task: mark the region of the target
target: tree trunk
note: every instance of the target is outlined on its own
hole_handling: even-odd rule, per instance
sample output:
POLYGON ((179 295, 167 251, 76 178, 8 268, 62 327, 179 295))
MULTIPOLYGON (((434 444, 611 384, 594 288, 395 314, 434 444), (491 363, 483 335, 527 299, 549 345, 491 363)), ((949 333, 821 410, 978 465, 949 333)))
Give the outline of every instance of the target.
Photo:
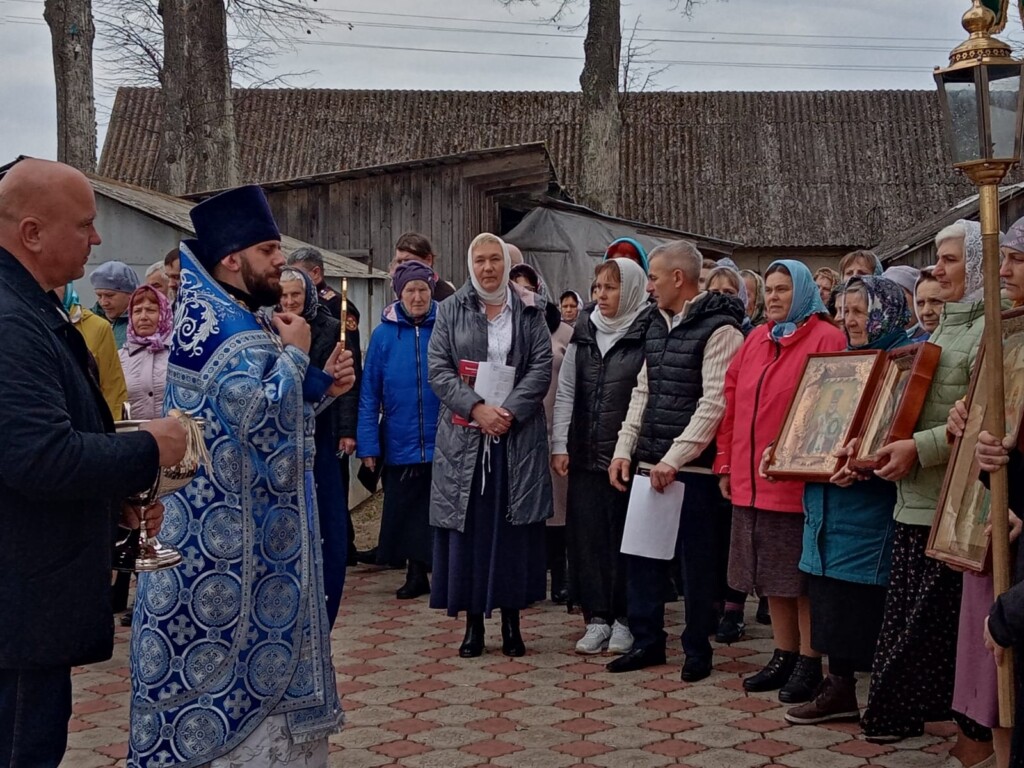
POLYGON ((588 28, 585 43, 585 63, 580 79, 582 91, 582 130, 583 154, 578 197, 579 202, 600 212, 613 215, 618 213, 620 179, 619 154, 622 122, 619 107, 618 83, 621 39, 620 20, 620 0, 590 0, 588 28))
POLYGON ((90 0, 46 0, 44 6, 44 18, 50 28, 56 89, 58 138, 57 159, 86 172, 94 172, 96 167, 97 130, 93 83, 93 44, 95 31, 90 0))
POLYGON ((164 36, 164 59, 160 77, 164 101, 163 132, 157 184, 158 188, 172 195, 233 186, 238 183, 236 137, 228 56, 226 11, 223 0, 161 0, 164 36))

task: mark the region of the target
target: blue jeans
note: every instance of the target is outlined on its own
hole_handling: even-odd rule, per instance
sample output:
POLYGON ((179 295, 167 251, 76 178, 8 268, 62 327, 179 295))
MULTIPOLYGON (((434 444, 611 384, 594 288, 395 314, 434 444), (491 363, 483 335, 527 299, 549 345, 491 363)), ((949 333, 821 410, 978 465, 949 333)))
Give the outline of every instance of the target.
MULTIPOLYGON (((715 545, 715 516, 720 513, 717 501, 717 478, 712 475, 682 473, 681 478, 686 487, 681 513, 676 551, 682 568, 685 616, 685 626, 680 639, 685 656, 711 661, 712 649, 708 636, 714 634, 717 624, 715 606, 719 551, 715 545)), ((664 589, 671 562, 635 556, 625 556, 627 563, 627 609, 630 629, 634 637, 634 649, 665 648, 666 636, 664 629, 664 589)))
POLYGON ((0 670, 0 765, 10 768, 56 768, 63 758, 67 744, 68 725, 71 714, 71 668, 50 668, 38 670, 0 670))

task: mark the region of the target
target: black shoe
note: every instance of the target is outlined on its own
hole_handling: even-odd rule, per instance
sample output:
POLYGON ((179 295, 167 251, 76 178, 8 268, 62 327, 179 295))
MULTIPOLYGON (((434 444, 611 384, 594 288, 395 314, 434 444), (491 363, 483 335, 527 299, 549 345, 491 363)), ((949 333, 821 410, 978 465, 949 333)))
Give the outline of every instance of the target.
POLYGON ((509 657, 520 657, 525 655, 526 649, 520 631, 519 610, 501 609, 501 624, 502 650, 503 654, 509 657))
POLYGON ((686 682, 693 683, 704 679, 710 676, 712 669, 712 664, 710 659, 687 656, 681 669, 681 681, 686 682))
POLYGON ((132 627, 132 613, 130 610, 120 616, 120 625, 123 627, 132 627))
POLYGON ((764 625, 771 625, 771 619, 768 600, 765 596, 759 599, 758 607, 755 616, 757 623, 764 625))
POLYGON ((799 656, 797 662, 790 677, 778 692, 778 700, 784 703, 801 703, 812 700, 821 686, 821 657, 799 656))
POLYGON ((396 592, 397 599, 413 599, 430 593, 430 586, 426 570, 426 565, 422 562, 410 560, 408 564, 406 582, 396 592))
POLYGON ((354 560, 358 563, 369 565, 376 565, 378 549, 376 546, 372 548, 364 551, 356 551, 354 560))
POLYGON ((780 689, 787 683, 797 663, 798 653, 776 649, 770 661, 761 671, 744 679, 742 684, 745 691, 750 692, 762 692, 780 689))
POLYGON ((558 589, 552 588, 551 597, 551 602, 558 605, 564 605, 568 604, 569 598, 569 594, 568 590, 564 585, 558 589))
POLYGON ((664 648, 635 648, 629 652, 613 660, 606 665, 606 670, 611 673, 628 672, 665 664, 666 660, 664 648))
POLYGON ((726 644, 737 642, 742 638, 745 630, 745 625, 742 611, 736 610, 730 610, 725 612, 720 621, 714 638, 716 642, 726 644))
POLYGON ((479 657, 483 653, 484 647, 484 618, 482 614, 467 614, 466 621, 466 630, 464 638, 459 650, 460 657, 465 658, 479 657))
POLYGON ((350 568, 355 567, 360 564, 359 557, 360 553, 354 548, 348 550, 347 554, 346 563, 346 567, 350 568))
POLYGON ((797 704, 812 701, 823 681, 822 668, 822 662, 820 657, 814 658, 800 655, 788 680, 779 692, 778 697, 780 702, 788 704, 797 704))

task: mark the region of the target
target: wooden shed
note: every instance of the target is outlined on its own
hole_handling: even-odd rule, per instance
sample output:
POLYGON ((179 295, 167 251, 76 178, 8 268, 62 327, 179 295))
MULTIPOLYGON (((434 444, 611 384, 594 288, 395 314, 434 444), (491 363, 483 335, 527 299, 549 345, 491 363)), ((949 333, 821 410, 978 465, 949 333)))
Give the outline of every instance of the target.
MULTIPOLYGON (((393 256, 395 243, 402 233, 416 230, 430 238, 438 257, 434 267, 443 278, 459 286, 467 277, 466 250, 474 235, 484 231, 499 233, 512 228, 544 196, 563 196, 547 151, 543 143, 535 143, 322 174, 262 184, 281 230, 336 252, 348 254, 386 271, 393 256)), ((199 200, 216 193, 208 192, 188 196, 199 200)))
MULTIPOLYGON (((194 236, 189 213, 194 203, 97 176, 89 176, 97 199, 97 228, 104 242, 92 250, 87 267, 87 275, 101 263, 112 260, 122 261, 134 268, 142 279, 148 266, 159 260, 182 239, 194 236)), ((382 308, 392 297, 386 285, 388 275, 348 256, 324 250, 326 280, 338 288, 341 278, 347 278, 351 299, 360 310, 363 338, 368 340, 370 331, 376 325, 382 308)), ((85 304, 91 305, 95 298, 87 277, 75 284, 85 304)), ((286 253, 312 243, 286 235, 282 237, 282 246, 286 253)), ((279 222, 282 232, 289 231, 279 222)))
MULTIPOLYGON (((947 210, 935 216, 927 218, 911 229, 887 240, 878 247, 875 252, 886 266, 904 264, 920 268, 936 264, 937 251, 934 241, 936 234, 945 227, 959 219, 979 220, 979 197, 975 194, 962 200, 947 210)), ((1000 212, 1000 229, 1004 232, 1016 221, 1024 215, 1024 183, 1018 183, 999 188, 1000 212)))

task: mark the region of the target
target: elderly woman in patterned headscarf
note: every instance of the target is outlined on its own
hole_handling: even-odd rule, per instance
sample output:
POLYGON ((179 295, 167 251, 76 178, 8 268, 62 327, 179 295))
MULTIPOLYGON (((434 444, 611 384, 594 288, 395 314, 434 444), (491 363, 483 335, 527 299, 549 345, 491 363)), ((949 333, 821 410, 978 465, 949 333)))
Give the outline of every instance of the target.
MULTIPOLYGON (((966 394, 984 326, 984 308, 980 295, 982 287, 982 243, 979 223, 960 219, 936 235, 937 259, 934 271, 946 303, 931 342, 941 347, 941 356, 912 437, 885 445, 878 453, 885 463, 875 474, 898 485, 892 567, 882 629, 872 671, 870 692, 862 723, 867 740, 882 743, 920 735, 926 722, 948 719, 953 696, 957 635, 963 577, 925 554, 930 529, 951 450, 947 435, 947 418, 957 399, 966 394)), ((973 758, 965 765, 980 761, 990 749, 976 742, 988 739, 988 731, 966 715, 956 715, 961 753, 973 758)))
MULTIPOLYGON (((892 516, 896 500, 895 485, 877 477, 859 475, 844 466, 828 483, 808 483, 804 490, 803 546, 799 567, 807 575, 810 604, 811 646, 819 653, 828 655, 829 671, 813 700, 790 710, 785 718, 793 724, 811 724, 839 720, 858 720, 855 671, 870 671, 883 615, 890 568, 894 526, 892 516)), ((904 330, 912 315, 902 289, 895 282, 874 276, 852 277, 845 286, 846 311, 844 325, 850 350, 874 350, 887 351, 911 343, 904 330)))

